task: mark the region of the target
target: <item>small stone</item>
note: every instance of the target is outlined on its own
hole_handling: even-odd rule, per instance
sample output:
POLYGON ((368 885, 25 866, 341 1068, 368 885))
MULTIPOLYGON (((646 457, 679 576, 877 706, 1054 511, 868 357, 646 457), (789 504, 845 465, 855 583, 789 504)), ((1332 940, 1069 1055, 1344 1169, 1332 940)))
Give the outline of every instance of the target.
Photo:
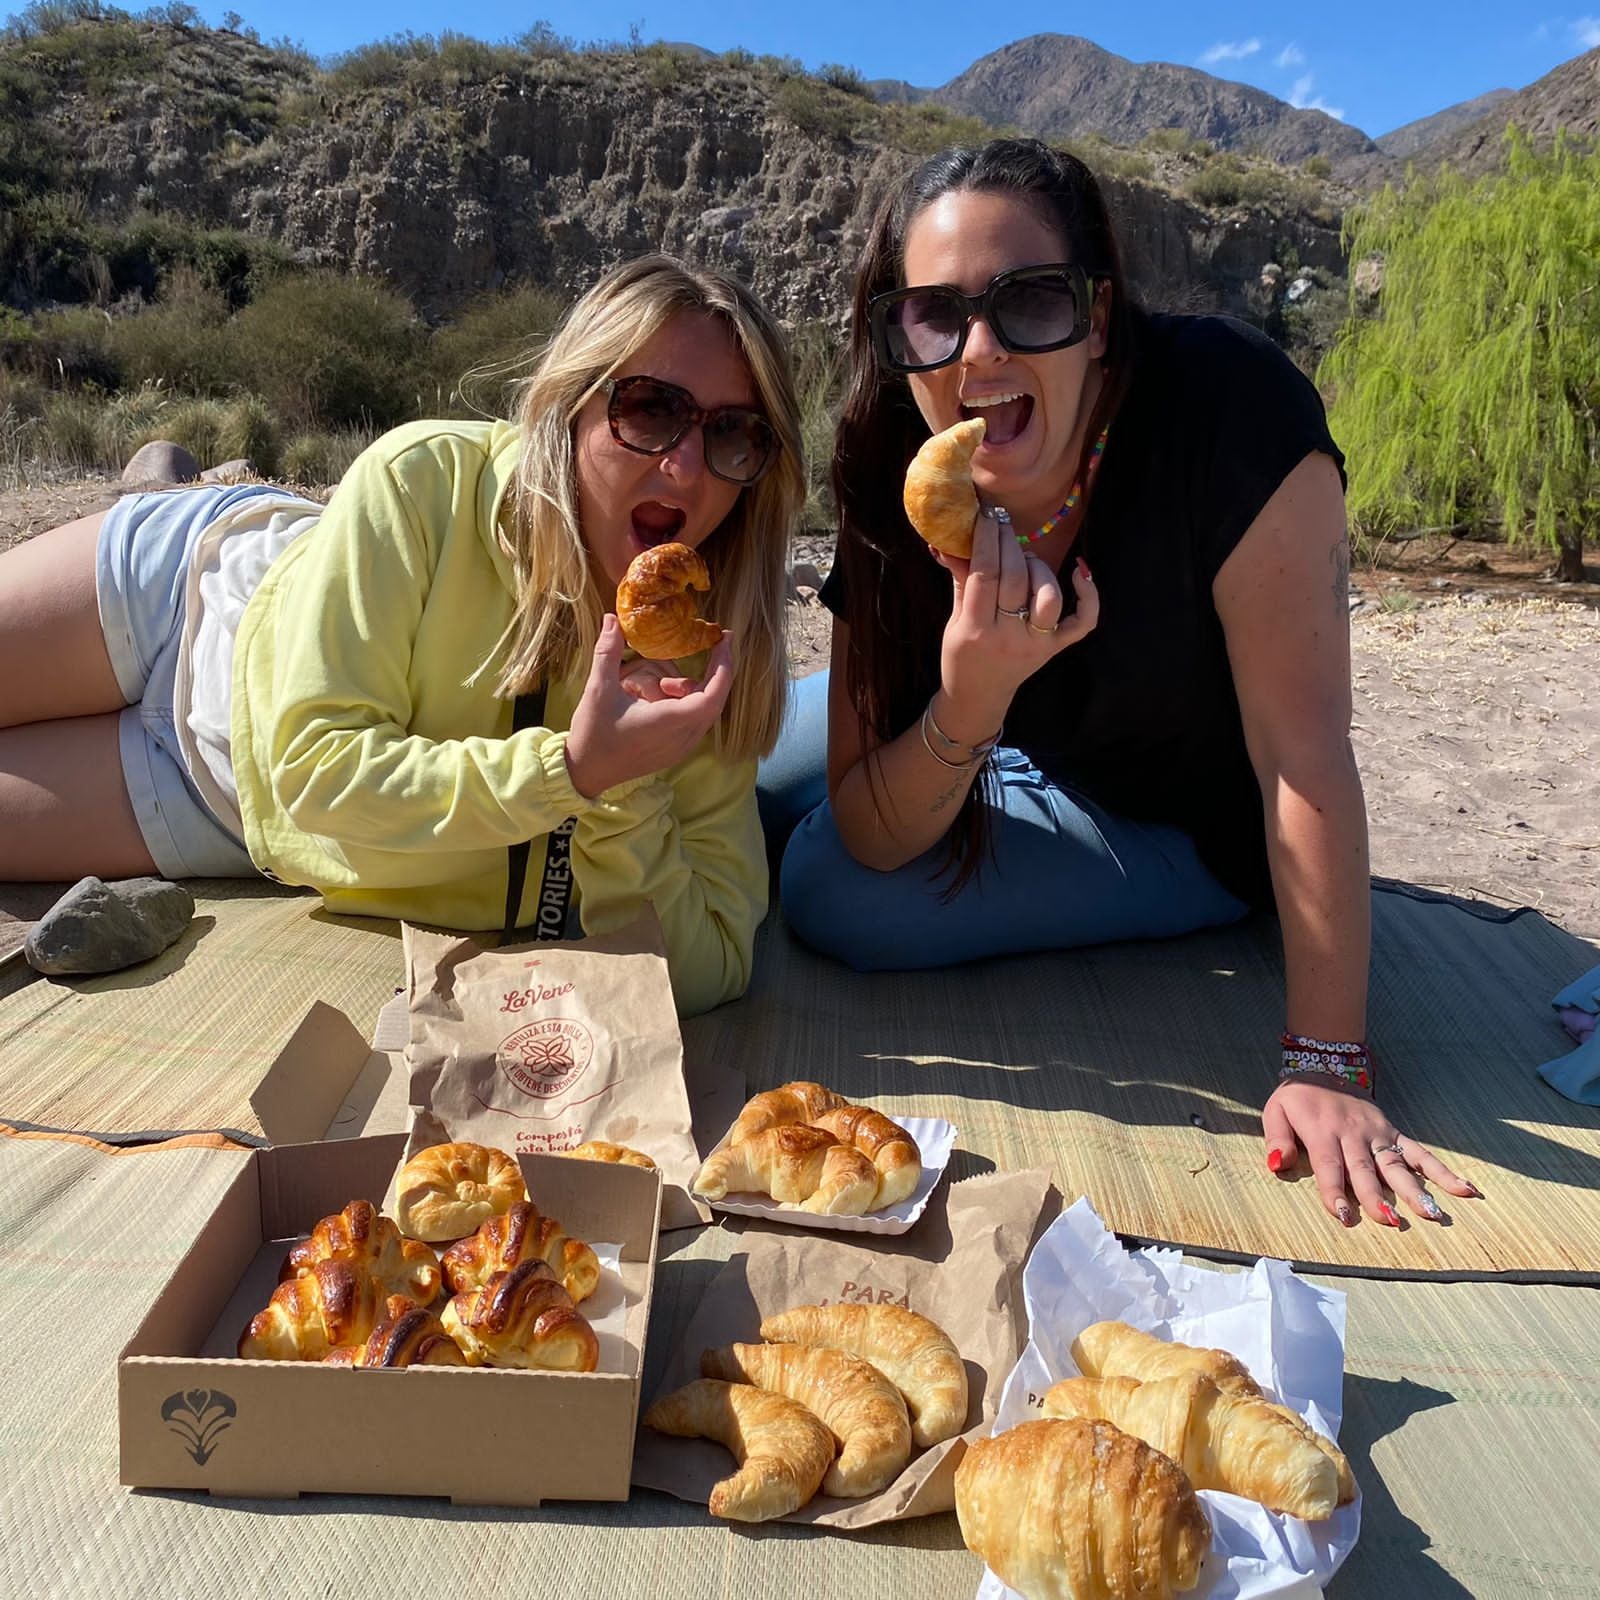
POLYGON ((107 883, 92 875, 81 880, 52 907, 26 937, 25 958, 35 970, 48 975, 79 975, 111 972, 145 961, 165 950, 180 937, 194 917, 194 897, 182 886, 154 878, 140 878, 107 883))
POLYGON ((808 585, 799 585, 793 591, 796 602, 803 605, 815 605, 818 601, 818 589, 808 585))
POLYGON ((790 575, 791 587, 795 589, 806 587, 819 591, 824 581, 816 564, 808 560, 799 560, 793 565, 790 575))
POLYGON ((138 449, 125 466, 121 481, 127 485, 150 484, 179 484, 197 481, 200 476, 199 462, 185 447, 169 441, 151 441, 138 449))
POLYGON ((253 480, 258 477, 254 463, 248 458, 236 458, 200 472, 200 481, 212 484, 226 485, 253 480))

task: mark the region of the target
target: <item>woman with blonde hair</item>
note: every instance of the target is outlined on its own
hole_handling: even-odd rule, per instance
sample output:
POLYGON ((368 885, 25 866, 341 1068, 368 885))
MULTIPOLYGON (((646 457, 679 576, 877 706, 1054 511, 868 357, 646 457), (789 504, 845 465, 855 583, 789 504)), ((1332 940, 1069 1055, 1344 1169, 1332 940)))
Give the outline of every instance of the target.
POLYGON ((263 484, 129 496, 107 512, 44 534, 0 559, 0 880, 264 875, 319 890, 329 910, 558 937, 612 930, 655 904, 680 1010, 697 1012, 743 992, 767 895, 767 868, 754 792, 756 761, 776 740, 787 684, 782 619, 786 551, 805 494, 799 423, 784 337, 753 297, 733 281, 654 255, 613 269, 573 307, 523 387, 516 421, 409 423, 378 440, 355 462, 326 507, 263 484), (667 540, 698 548, 712 576, 707 612, 726 631, 696 671, 628 657, 614 610, 617 586, 635 556, 667 540))

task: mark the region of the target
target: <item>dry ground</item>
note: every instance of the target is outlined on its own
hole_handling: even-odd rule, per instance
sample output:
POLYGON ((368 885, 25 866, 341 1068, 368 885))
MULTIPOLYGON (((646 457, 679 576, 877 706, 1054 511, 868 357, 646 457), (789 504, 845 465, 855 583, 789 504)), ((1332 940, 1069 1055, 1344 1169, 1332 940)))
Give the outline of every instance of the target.
MULTIPOLYGON (((1352 588, 1356 748, 1367 789, 1374 873, 1501 903, 1532 905, 1574 933, 1600 937, 1600 583, 1560 589, 1545 578, 1546 559, 1437 538, 1392 545, 1355 573, 1352 588)), ((118 491, 109 480, 62 479, 0 492, 0 551, 63 521, 102 509, 118 491)), ((792 663, 797 676, 823 667, 827 657, 828 615, 808 596, 793 607, 792 663)), ((826 569, 827 545, 805 543, 796 558, 826 569)))

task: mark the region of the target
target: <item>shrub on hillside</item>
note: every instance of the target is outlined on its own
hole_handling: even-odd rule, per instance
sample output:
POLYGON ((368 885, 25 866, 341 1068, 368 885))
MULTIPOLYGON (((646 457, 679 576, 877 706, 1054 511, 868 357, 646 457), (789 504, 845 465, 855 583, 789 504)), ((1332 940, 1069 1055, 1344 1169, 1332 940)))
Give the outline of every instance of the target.
POLYGON ((846 140, 853 137, 863 118, 871 114, 871 109, 854 96, 848 95, 804 75, 783 77, 770 96, 773 112, 802 131, 823 139, 846 140))
POLYGON ((567 301, 558 291, 530 284, 471 302, 453 321, 435 330, 429 341, 425 360, 432 380, 432 396, 423 395, 423 408, 447 415, 508 415, 510 386, 529 370, 532 356, 552 334, 566 310, 567 301))
POLYGON ((238 378, 244 388, 261 396, 278 415, 303 419, 318 427, 358 425, 383 429, 419 414, 418 361, 425 336, 407 299, 367 279, 316 273, 275 282, 233 318, 232 328, 238 378))
POLYGON ((353 461, 372 441, 375 435, 372 431, 356 428, 302 433, 290 439, 282 449, 277 475, 286 484, 312 490, 328 488, 338 483, 353 461))

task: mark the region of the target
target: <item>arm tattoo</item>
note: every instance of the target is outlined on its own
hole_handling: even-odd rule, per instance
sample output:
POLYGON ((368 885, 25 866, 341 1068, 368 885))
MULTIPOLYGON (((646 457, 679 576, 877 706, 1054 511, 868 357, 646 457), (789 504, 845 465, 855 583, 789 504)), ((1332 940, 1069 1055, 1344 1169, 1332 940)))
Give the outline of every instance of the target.
POLYGON ((1342 534, 1329 554, 1333 570, 1332 590, 1336 609, 1341 616, 1347 614, 1349 609, 1350 549, 1347 535, 1342 534))
POLYGON ((934 799, 930 806, 930 814, 938 814, 964 789, 964 783, 959 779, 934 799))

